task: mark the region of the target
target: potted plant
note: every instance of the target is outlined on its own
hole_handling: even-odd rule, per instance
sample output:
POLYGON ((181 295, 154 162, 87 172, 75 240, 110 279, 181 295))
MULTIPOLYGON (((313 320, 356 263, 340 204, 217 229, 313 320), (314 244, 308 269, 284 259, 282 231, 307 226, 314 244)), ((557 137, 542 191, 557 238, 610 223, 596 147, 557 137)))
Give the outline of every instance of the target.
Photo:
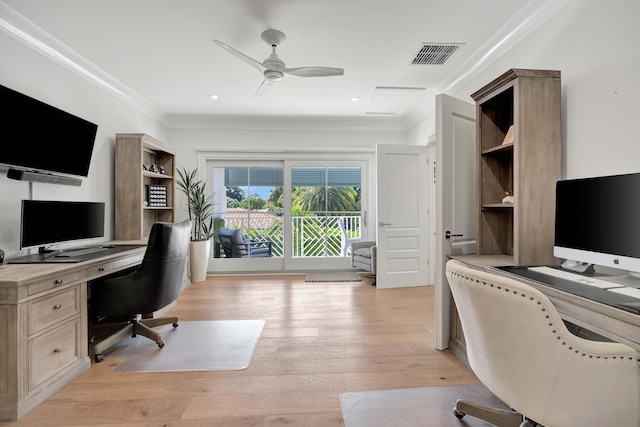
POLYGON ((197 169, 189 171, 185 167, 177 170, 178 176, 177 186, 186 195, 186 199, 188 217, 192 222, 192 226, 190 248, 190 260, 191 282, 201 282, 205 280, 206 276, 211 248, 211 241, 214 234, 213 216, 212 212, 213 202, 213 194, 205 192, 205 182, 196 179, 197 169))

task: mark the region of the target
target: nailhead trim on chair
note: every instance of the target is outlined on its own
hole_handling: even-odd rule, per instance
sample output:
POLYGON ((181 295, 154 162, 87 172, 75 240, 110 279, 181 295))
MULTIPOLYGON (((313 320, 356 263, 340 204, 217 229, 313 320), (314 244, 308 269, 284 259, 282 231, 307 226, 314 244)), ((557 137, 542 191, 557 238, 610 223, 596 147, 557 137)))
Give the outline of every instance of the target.
MULTIPOLYGON (((488 285, 492 288, 496 288, 501 291, 503 287, 486 281, 469 277, 456 272, 450 271, 451 274, 461 277, 468 282, 480 284, 485 286, 488 285)), ((579 350, 574 350, 572 346, 568 346, 568 350, 572 351, 576 354, 581 354, 582 357, 588 356, 592 358, 608 360, 610 357, 598 355, 588 354, 579 350)), ((542 301, 536 300, 536 298, 527 294, 522 292, 520 297, 525 297, 529 296, 529 301, 536 301, 536 305, 543 305, 542 301)), ((558 335, 556 340, 562 340, 562 337, 556 328, 551 332, 558 335)), ((611 356, 612 360, 619 359, 624 361, 627 357, 621 356, 611 356)), ((553 323, 549 320, 548 327, 554 327, 553 323)), ((519 291, 514 290, 512 294, 518 295, 519 291)), ((545 312, 547 308, 542 307, 540 312, 545 312)), ((512 292, 507 288, 503 288, 507 293, 512 292)), ((627 360, 634 360, 635 358, 629 356, 627 360)), ((562 341, 561 345, 566 346, 566 342, 562 341)), ((548 313, 544 318, 550 319, 548 313)), ((640 364, 640 358, 636 359, 640 364)))

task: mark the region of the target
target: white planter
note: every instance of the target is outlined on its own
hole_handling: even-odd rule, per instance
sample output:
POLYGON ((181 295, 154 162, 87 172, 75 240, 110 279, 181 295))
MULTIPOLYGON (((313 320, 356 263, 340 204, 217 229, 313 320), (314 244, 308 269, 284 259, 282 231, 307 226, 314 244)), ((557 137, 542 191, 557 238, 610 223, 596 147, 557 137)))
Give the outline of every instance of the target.
POLYGON ((211 248, 211 240, 204 241, 190 241, 189 253, 190 269, 191 274, 190 279, 192 283, 202 282, 206 280, 207 271, 211 248))

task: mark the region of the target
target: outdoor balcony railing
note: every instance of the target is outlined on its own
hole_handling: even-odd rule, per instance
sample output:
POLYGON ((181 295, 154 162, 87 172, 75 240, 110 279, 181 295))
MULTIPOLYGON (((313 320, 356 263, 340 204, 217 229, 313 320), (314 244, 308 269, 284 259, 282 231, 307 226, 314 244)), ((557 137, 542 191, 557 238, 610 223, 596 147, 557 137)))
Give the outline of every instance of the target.
MULTIPOLYGON (((298 216, 292 218, 292 257, 338 257, 343 256, 343 248, 347 237, 357 239, 361 237, 361 216, 348 214, 335 214, 328 216, 298 216)), ((241 229, 247 239, 255 241, 272 241, 272 257, 282 257, 284 253, 284 233, 282 220, 273 221, 269 228, 250 228, 251 221, 250 216, 231 227, 241 229)))

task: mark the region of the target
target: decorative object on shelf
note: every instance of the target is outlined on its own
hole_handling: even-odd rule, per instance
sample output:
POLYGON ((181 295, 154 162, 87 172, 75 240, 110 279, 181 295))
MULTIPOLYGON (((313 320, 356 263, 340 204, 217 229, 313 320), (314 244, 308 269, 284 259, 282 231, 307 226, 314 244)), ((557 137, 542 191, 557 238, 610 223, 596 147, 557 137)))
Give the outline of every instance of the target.
POLYGON ((514 125, 511 125, 508 129, 507 133, 502 143, 503 145, 506 144, 513 143, 515 138, 515 130, 514 125))
POLYGON ((4 258, 5 254, 3 250, 1 248, 0 251, 0 264, 4 263, 4 258))
POLYGON ((505 204, 514 204, 515 200, 514 201, 514 196, 513 191, 505 191, 505 196, 502 200, 502 203, 505 204))
POLYGON ((159 169, 158 168, 155 164, 151 164, 149 167, 149 171, 156 173, 159 173, 159 169))
POLYGON ((165 174, 165 169, 161 164, 158 169, 158 172, 161 174, 165 174))
POLYGON ((201 282, 205 280, 207 271, 209 257, 211 249, 214 230, 212 210, 213 206, 213 194, 206 192, 204 182, 196 178, 197 173, 197 169, 189 171, 184 167, 181 169, 177 169, 178 180, 177 181, 178 188, 184 193, 187 199, 187 209, 188 217, 192 222, 192 227, 190 247, 190 256, 191 282, 201 282))
POLYGON ((165 185, 161 185, 151 184, 146 186, 147 192, 147 206, 154 207, 168 207, 168 187, 165 185))

